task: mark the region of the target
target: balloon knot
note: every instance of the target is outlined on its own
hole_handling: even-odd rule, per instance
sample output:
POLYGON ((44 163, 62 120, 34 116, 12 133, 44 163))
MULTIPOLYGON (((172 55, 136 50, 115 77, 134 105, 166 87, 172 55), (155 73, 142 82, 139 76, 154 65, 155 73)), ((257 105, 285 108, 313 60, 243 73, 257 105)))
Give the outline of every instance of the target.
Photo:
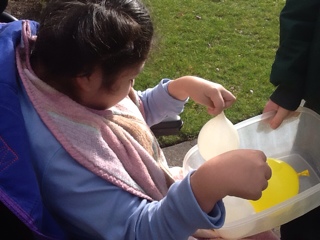
POLYGON ((298 176, 310 176, 309 171, 308 170, 304 170, 304 171, 298 173, 298 176))

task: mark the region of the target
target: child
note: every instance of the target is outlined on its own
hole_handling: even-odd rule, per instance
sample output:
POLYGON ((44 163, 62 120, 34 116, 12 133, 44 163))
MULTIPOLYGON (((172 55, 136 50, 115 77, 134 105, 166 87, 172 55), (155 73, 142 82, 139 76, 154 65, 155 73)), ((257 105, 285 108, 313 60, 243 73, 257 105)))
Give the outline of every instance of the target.
POLYGON ((163 154, 149 127, 168 116, 179 114, 188 98, 208 107, 209 114, 219 114, 222 110, 231 106, 236 98, 221 85, 194 76, 185 76, 174 80, 164 79, 155 87, 142 92, 133 91, 134 80, 142 70, 152 43, 153 27, 148 11, 139 0, 82 0, 58 1, 49 2, 43 13, 40 24, 30 21, 16 21, 3 27, 2 32, 11 36, 0 43, 6 50, 0 60, 6 67, 6 79, 11 82, 18 81, 20 88, 18 93, 22 111, 31 146, 32 163, 36 173, 45 205, 71 238, 80 239, 186 239, 193 234, 197 237, 215 237, 212 229, 223 226, 225 214, 222 198, 228 195, 257 200, 271 175, 264 153, 256 150, 235 150, 220 155, 206 162, 198 169, 180 181, 174 182, 163 154), (17 68, 13 67, 15 52, 17 68))

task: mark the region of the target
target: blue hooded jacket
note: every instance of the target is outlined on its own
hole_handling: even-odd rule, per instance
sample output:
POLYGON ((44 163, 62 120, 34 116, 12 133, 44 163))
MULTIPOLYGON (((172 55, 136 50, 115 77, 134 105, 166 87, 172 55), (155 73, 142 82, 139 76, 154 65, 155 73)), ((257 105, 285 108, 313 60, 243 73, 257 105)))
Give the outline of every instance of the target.
MULTIPOLYGON (((19 88, 19 76, 16 68, 15 49, 20 42, 22 25, 22 21, 15 21, 10 23, 0 23, 0 124, 0 201, 24 223, 33 233, 36 239, 66 239, 63 232, 43 205, 37 180, 33 169, 31 163, 28 138, 24 123, 18 96, 19 88)), ((30 26, 34 34, 37 31, 38 23, 30 21, 30 26)))

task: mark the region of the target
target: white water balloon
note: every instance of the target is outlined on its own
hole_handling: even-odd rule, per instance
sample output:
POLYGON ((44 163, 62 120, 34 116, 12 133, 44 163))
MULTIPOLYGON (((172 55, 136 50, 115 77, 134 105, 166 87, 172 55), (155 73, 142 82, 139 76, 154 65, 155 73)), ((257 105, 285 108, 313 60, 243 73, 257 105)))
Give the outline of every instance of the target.
POLYGON ((222 113, 213 118, 206 123, 202 128, 198 136, 198 143, 197 141, 199 151, 202 157, 206 160, 208 160, 218 155, 228 151, 234 150, 239 148, 239 138, 238 133, 236 129, 229 119, 226 118, 226 117, 223 111, 222 113))

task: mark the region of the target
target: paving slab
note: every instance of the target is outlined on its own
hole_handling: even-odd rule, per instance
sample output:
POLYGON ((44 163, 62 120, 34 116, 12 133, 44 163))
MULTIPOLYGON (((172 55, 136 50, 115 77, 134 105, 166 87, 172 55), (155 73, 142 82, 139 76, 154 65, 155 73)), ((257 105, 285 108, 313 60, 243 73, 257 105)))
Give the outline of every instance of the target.
POLYGON ((197 139, 190 141, 188 141, 181 143, 168 147, 162 149, 167 160, 169 166, 178 166, 182 167, 182 164, 184 157, 189 150, 194 146, 197 144, 197 139))

